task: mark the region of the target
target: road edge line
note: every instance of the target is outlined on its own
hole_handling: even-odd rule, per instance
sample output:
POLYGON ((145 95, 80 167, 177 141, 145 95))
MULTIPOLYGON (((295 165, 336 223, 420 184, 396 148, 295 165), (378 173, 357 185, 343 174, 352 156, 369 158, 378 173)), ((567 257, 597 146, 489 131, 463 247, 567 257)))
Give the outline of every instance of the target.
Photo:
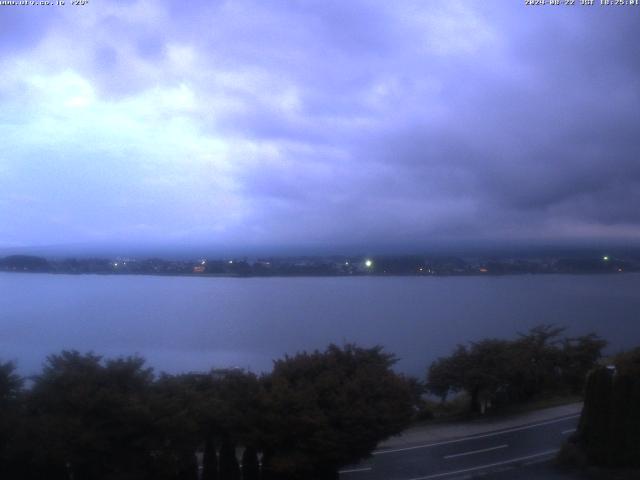
POLYGON ((580 417, 580 413, 553 419, 548 421, 511 428, 503 430, 497 430, 486 433, 468 436, 445 441, 426 444, 416 445, 408 447, 374 451, 371 455, 379 455, 432 447, 456 443, 495 436, 502 434, 534 428, 580 417))
POLYGON ((559 449, 554 449, 522 457, 520 457, 509 460, 469 468, 455 471, 439 473, 426 476, 412 478, 407 480, 426 480, 464 473, 510 464, 534 458, 540 457, 557 453, 559 449))

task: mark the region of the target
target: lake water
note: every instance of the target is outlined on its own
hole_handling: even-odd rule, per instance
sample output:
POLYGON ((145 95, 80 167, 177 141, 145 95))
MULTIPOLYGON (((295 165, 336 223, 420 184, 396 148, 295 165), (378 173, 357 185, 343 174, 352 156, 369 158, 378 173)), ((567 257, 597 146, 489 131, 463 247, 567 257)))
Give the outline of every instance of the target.
POLYGON ((597 332, 611 342, 610 352, 640 344, 640 274, 579 276, 557 275, 486 277, 231 278, 63 275, 0 273, 0 360, 16 360, 22 373, 36 372, 47 355, 65 349, 91 350, 108 356, 140 353, 157 369, 173 372, 203 370, 213 367, 238 366, 258 372, 270 369, 272 359, 306 349, 324 348, 329 343, 355 342, 366 347, 379 344, 400 357, 397 369, 422 377, 430 360, 449 353, 457 343, 489 337, 513 338, 517 333, 544 322, 566 326, 570 335, 597 332))

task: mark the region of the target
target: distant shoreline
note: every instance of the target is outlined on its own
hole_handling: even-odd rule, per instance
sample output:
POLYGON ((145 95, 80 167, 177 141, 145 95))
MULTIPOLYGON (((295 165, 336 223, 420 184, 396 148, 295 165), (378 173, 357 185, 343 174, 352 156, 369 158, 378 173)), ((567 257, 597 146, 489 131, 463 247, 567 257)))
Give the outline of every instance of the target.
POLYGON ((463 277, 489 277, 494 278, 501 277, 546 276, 558 275, 565 276, 589 276, 593 275, 600 276, 638 274, 638 271, 613 272, 536 272, 502 273, 470 273, 417 275, 413 274, 364 274, 276 274, 266 275, 248 274, 244 275, 238 274, 219 274, 169 273, 147 273, 125 272, 120 273, 98 272, 44 272, 0 270, 0 273, 15 274, 35 274, 56 276, 60 275, 75 276, 114 276, 165 277, 200 278, 233 278, 237 279, 300 278, 440 278, 463 277))
POLYGON ((159 258, 134 258, 128 257, 106 258, 86 258, 48 259, 43 257, 26 255, 15 255, 0 258, 0 272, 43 273, 78 275, 90 274, 109 275, 134 275, 227 278, 310 277, 416 277, 489 276, 552 274, 617 274, 640 271, 640 255, 622 258, 606 255, 599 257, 558 258, 552 257, 530 258, 479 258, 404 256, 356 256, 261 258, 250 260, 246 258, 171 260, 159 258))

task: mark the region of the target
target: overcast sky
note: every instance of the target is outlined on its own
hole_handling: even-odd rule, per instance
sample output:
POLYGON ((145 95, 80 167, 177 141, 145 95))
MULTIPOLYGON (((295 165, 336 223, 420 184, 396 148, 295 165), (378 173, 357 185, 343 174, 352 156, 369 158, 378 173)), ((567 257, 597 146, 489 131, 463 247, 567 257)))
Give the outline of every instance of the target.
POLYGON ((640 239, 640 7, 525 6, 523 1, 213 1, 90 1, 86 7, 66 7, 1 6, 0 16, 0 247, 79 243, 196 244, 229 245, 415 244, 443 241, 559 241, 590 239, 636 242, 640 239))

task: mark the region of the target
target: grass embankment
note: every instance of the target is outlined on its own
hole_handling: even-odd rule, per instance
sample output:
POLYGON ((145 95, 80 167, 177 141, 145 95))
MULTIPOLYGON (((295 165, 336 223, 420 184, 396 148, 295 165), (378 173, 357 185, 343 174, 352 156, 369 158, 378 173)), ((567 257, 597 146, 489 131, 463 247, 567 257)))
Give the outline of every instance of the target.
POLYGON ((522 414, 544 409, 581 402, 584 398, 580 395, 568 394, 546 395, 531 399, 529 402, 510 405, 497 408, 491 408, 484 414, 471 411, 469 395, 461 394, 450 400, 445 402, 426 400, 423 408, 414 421, 414 426, 473 420, 480 419, 494 419, 513 415, 522 414))

